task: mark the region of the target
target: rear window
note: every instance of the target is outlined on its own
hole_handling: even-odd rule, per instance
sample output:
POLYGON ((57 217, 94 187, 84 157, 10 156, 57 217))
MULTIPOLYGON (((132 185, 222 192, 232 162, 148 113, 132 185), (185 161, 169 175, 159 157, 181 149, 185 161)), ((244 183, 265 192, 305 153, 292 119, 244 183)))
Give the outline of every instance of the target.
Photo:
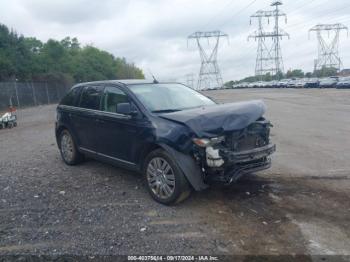
POLYGON ((80 100, 80 107, 88 109, 99 110, 100 106, 101 95, 103 87, 99 86, 88 86, 83 89, 80 100))
POLYGON ((77 100, 79 96, 80 91, 82 87, 80 86, 72 89, 64 96, 60 103, 61 105, 74 106, 77 104, 77 100))

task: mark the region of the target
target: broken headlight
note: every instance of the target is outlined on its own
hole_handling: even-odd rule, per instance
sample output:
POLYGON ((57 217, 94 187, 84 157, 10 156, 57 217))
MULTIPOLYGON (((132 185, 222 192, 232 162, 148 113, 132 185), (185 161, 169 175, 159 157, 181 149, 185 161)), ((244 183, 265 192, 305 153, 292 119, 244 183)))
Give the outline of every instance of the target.
POLYGON ((195 144, 200 147, 206 147, 215 145, 220 143, 224 141, 225 139, 224 135, 219 137, 216 137, 208 139, 209 138, 194 138, 193 140, 194 144, 195 144))

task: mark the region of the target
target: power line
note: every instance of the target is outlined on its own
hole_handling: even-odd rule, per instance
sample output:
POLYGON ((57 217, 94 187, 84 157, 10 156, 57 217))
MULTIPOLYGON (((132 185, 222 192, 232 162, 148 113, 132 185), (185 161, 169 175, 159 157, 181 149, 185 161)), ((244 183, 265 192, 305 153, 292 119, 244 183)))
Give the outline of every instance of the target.
POLYGON ((292 10, 294 11, 289 12, 289 17, 292 13, 293 14, 298 10, 305 8, 305 6, 306 6, 316 1, 317 0, 310 0, 309 2, 305 3, 302 5, 294 9, 292 10))
POLYGON ((224 12, 222 11, 227 11, 229 6, 233 4, 235 0, 232 0, 227 4, 217 13, 202 27, 207 27, 212 21, 222 13, 224 12))
MULTIPOLYGON (((297 27, 304 26, 308 24, 314 24, 315 22, 321 20, 318 18, 313 18, 315 19, 308 20, 308 22, 304 23, 306 22, 300 22, 295 24, 291 24, 286 27, 291 28, 297 27)), ((349 6, 347 5, 345 6, 344 6, 340 8, 335 9, 333 10, 327 11, 327 15, 335 14, 336 13, 341 10, 347 10, 349 6)), ((335 17, 334 19, 336 19, 335 17)), ((324 18, 323 19, 324 21, 324 18)))
MULTIPOLYGON (((323 1, 321 5, 319 1, 313 0, 307 1, 300 5, 298 4, 305 0, 295 2, 298 6, 293 10, 289 13, 293 15, 301 13, 300 10, 303 10, 303 8, 313 9, 317 11, 316 13, 322 14, 327 10, 321 9, 318 7, 325 7, 329 8, 330 5, 325 5, 326 2, 330 2, 329 0, 323 1)), ((345 15, 340 17, 328 17, 342 10, 347 10, 349 7, 349 5, 346 5, 342 7, 336 7, 332 10, 328 10, 324 15, 325 17, 322 18, 322 22, 326 22, 330 23, 334 21, 341 23, 349 22, 350 21, 345 15)), ((294 30, 302 27, 305 28, 309 23, 310 25, 320 20, 319 16, 316 18, 312 18, 302 22, 298 22, 293 24, 288 25, 287 28, 290 29, 290 28, 294 30)), ((233 1, 231 1, 228 3, 206 24, 214 23, 219 20, 217 19, 222 17, 221 15, 225 13, 225 9, 229 10, 228 6, 229 7, 232 5, 233 1)), ((238 15, 247 9, 258 0, 251 1, 245 6, 236 12, 233 16, 237 16, 238 15)), ((224 20, 220 25, 220 26, 224 25, 228 22, 228 18, 220 20, 224 20)), ((244 55, 244 58, 249 57, 246 55, 244 55)), ((265 48, 269 50, 269 47, 265 48)))
MULTIPOLYGON (((257 1, 258 0, 254 0, 250 2, 249 1, 248 5, 245 6, 232 15, 232 17, 234 17, 240 14, 247 9, 257 1)), ((220 27, 226 24, 228 20, 225 22, 224 22, 218 26, 220 27)), ((231 18, 230 19, 231 21, 231 18)))

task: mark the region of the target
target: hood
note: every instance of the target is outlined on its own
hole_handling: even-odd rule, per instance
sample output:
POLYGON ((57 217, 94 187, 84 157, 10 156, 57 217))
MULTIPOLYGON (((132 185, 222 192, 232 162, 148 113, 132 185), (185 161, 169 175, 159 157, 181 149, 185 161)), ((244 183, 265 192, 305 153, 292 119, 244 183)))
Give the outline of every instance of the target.
POLYGON ((259 100, 254 100, 245 102, 231 103, 205 106, 198 108, 163 114, 159 115, 160 117, 184 124, 192 130, 199 138, 219 136, 225 132, 243 129, 261 117, 265 112, 266 107, 263 101, 259 100))

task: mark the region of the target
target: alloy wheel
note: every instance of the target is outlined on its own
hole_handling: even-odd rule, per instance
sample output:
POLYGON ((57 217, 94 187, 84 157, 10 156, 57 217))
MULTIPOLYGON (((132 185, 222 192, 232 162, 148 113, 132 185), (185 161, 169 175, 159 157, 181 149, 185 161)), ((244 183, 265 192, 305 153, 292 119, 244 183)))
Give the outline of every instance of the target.
POLYGON ((154 157, 149 163, 147 167, 147 181, 150 188, 154 194, 158 197, 162 199, 166 199, 172 196, 174 192, 175 188, 175 176, 173 170, 168 162, 164 158, 158 157, 154 157))
POLYGON ((61 151, 64 159, 68 162, 72 161, 74 156, 74 146, 73 141, 69 133, 66 132, 62 135, 61 140, 61 151))

